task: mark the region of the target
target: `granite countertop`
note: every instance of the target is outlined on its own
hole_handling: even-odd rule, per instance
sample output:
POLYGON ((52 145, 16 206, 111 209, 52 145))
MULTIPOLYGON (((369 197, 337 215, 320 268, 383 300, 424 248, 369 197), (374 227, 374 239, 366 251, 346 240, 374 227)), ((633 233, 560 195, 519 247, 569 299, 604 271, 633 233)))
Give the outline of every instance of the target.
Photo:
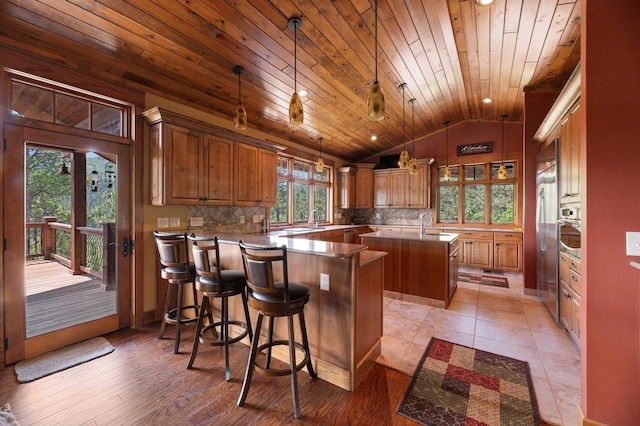
POLYGON ((266 235, 272 236, 297 235, 301 235, 318 232, 337 230, 354 229, 369 226, 365 224, 360 225, 321 225, 316 228, 312 228, 303 226, 285 228, 268 232, 266 235))
POLYGON ((458 237, 458 233, 433 233, 421 235, 415 232, 389 231, 380 231, 369 233, 361 234, 362 238, 370 237, 377 238, 393 239, 414 240, 419 241, 440 242, 449 243, 455 241, 458 237))
POLYGON ((247 234, 225 233, 211 232, 203 230, 201 231, 194 231, 197 236, 217 236, 221 242, 236 244, 241 240, 246 243, 267 246, 286 246, 288 252, 300 253, 339 258, 353 257, 354 255, 367 249, 367 245, 330 242, 304 239, 300 238, 288 238, 286 234, 282 235, 273 235, 276 231, 265 234, 247 234))

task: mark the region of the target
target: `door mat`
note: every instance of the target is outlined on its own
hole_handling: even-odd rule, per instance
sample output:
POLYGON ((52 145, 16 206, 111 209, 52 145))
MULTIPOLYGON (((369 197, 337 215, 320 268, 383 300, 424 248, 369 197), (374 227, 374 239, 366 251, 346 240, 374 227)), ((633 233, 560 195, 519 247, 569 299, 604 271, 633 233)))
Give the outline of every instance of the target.
POLYGON ((438 426, 473 425, 541 425, 541 420, 528 363, 523 361, 459 345, 432 337, 412 378, 408 388, 397 410, 398 413, 424 425, 438 426))
POLYGON ((111 353, 114 349, 112 345, 103 337, 97 337, 65 347, 25 360, 21 361, 15 365, 15 371, 18 383, 24 383, 32 381, 111 353))
POLYGON ((503 276, 488 275, 483 273, 472 273, 460 271, 458 274, 458 280, 461 281, 479 284, 491 285, 494 286, 507 288, 509 287, 507 278, 503 276))

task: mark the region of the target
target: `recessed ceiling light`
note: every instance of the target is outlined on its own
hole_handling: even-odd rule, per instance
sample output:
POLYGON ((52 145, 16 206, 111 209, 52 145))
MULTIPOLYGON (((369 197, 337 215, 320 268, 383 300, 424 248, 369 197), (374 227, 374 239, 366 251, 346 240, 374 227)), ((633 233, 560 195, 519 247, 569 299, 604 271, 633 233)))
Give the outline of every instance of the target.
POLYGON ((378 136, 377 138, 377 135, 371 135, 370 140, 373 141, 377 140, 378 136))
POLYGON ((488 104, 492 103, 493 100, 492 99, 487 97, 488 98, 483 98, 482 101, 484 104, 488 104))
POLYGON ((309 92, 307 89, 302 89, 298 91, 298 95, 301 97, 305 97, 308 96, 309 92))
POLYGON ((492 4, 496 0, 475 0, 475 3, 479 6, 488 6, 492 4))

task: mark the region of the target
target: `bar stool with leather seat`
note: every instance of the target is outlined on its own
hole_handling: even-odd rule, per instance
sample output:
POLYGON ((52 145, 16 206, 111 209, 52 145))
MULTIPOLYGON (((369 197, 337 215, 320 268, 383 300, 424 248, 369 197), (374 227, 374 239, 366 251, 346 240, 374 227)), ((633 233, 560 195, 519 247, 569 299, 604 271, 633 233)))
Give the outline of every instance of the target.
POLYGON ((309 374, 313 379, 317 377, 312 365, 304 315, 304 306, 309 301, 310 293, 309 288, 303 284, 288 280, 287 252, 286 247, 266 247, 247 244, 239 241, 249 293, 249 306, 258 311, 258 315, 242 390, 237 405, 242 406, 246 399, 254 370, 268 376, 278 376, 291 375, 291 387, 294 411, 294 416, 300 419, 300 411, 297 382, 297 372, 306 366, 309 374), (278 345, 289 345, 289 367, 282 369, 271 368, 271 356, 272 348, 278 345), (288 340, 273 340, 275 317, 288 317, 288 340), (265 315, 269 318, 269 325, 267 342, 259 345, 262 322, 265 315), (299 315, 302 343, 295 342, 293 315, 299 315), (257 362, 256 357, 267 349, 264 367, 257 362), (300 363, 296 363, 296 351, 300 351, 304 356, 300 363), (280 272, 281 279, 277 280, 273 269, 280 272))
POLYGON ((191 370, 197 354, 199 344, 204 344, 212 346, 224 346, 225 356, 225 380, 230 381, 229 350, 229 345, 238 342, 248 335, 251 341, 253 337, 250 317, 247 302, 245 274, 243 270, 236 270, 222 269, 220 261, 220 249, 218 237, 197 237, 193 234, 188 237, 192 244, 192 250, 196 273, 196 289, 202 294, 202 300, 196 328, 193 346, 187 368, 191 370), (228 297, 241 295, 246 322, 235 320, 229 320, 229 310, 228 297), (212 301, 215 297, 221 299, 220 321, 214 322, 212 316, 212 301), (229 325, 233 325, 240 329, 240 333, 231 339, 229 332, 229 325), (205 327, 204 323, 206 316, 209 322, 205 327), (211 329, 213 337, 206 335, 211 329), (216 327, 220 327, 220 332, 216 332, 216 327))
POLYGON ((174 354, 179 353, 180 333, 180 325, 196 322, 199 315, 199 309, 195 287, 195 267, 189 260, 187 233, 177 233, 154 231, 154 235, 158 251, 161 268, 161 277, 167 281, 168 285, 163 317, 160 332, 158 339, 163 339, 167 324, 175 324, 175 331, 174 354), (183 288, 185 284, 189 284, 193 292, 194 304, 183 305, 183 288), (187 317, 182 315, 189 309, 194 309, 195 316, 187 317), (176 308, 171 308, 174 289, 176 293, 176 308))

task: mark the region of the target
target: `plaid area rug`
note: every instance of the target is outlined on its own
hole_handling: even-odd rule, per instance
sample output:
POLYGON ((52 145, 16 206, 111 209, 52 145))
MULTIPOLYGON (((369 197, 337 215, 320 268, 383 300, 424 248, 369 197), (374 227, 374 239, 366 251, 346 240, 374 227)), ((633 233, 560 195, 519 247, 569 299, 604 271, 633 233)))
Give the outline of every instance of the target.
POLYGON ((407 390, 396 412, 422 424, 434 426, 469 425, 540 425, 541 421, 528 363, 526 362, 432 338, 414 374, 407 390))
POLYGON ((472 273, 460 271, 458 275, 458 280, 472 283, 489 285, 507 288, 509 287, 507 278, 502 276, 489 275, 482 273, 472 273))

